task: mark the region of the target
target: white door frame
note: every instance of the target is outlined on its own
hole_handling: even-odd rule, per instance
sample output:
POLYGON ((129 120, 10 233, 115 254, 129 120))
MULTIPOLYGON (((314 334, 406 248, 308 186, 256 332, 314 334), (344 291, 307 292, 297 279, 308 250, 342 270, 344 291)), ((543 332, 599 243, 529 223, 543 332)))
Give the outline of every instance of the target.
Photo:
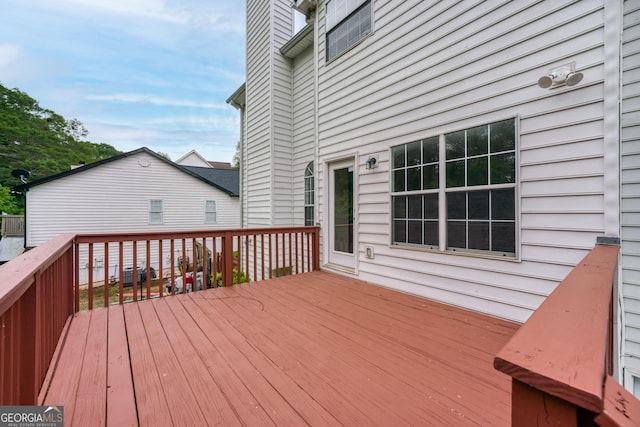
POLYGON ((325 162, 325 171, 326 183, 324 192, 326 201, 325 220, 326 227, 325 234, 325 267, 336 269, 350 273, 356 273, 358 248, 357 227, 358 220, 357 209, 357 165, 356 156, 347 157, 325 162), (353 171, 353 222, 352 231, 353 247, 352 253, 341 252, 334 250, 334 203, 333 184, 334 186, 333 172, 337 169, 341 169, 351 167, 353 171))

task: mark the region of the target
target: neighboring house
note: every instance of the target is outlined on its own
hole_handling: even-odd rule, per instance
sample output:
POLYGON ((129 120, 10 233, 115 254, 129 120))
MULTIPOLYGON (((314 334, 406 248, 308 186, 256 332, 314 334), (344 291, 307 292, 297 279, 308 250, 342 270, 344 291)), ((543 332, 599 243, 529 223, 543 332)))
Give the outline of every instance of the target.
POLYGON ((219 169, 232 169, 232 165, 228 162, 210 161, 207 160, 195 150, 192 150, 186 154, 179 159, 174 162, 178 164, 184 166, 190 166, 207 167, 219 169))
POLYGON ((239 227, 239 171, 213 169, 209 167, 181 166, 146 148, 141 148, 111 158, 76 168, 32 182, 22 186, 26 191, 26 247, 37 246, 62 233, 116 233, 129 232, 224 229, 239 227))
POLYGON ((338 0, 294 0, 293 7, 307 16, 307 26, 295 35, 291 0, 247 0, 247 81, 227 101, 241 112, 242 225, 246 227, 319 223, 322 235, 322 268, 510 320, 523 322, 603 235, 621 243, 620 272, 617 301, 617 378, 640 397, 640 61, 640 5, 634 0, 595 0, 550 2, 338 0))

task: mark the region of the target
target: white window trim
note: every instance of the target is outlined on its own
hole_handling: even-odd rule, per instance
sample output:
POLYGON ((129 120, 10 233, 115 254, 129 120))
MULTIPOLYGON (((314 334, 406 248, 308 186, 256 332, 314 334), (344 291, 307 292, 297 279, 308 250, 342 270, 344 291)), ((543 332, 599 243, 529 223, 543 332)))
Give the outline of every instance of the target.
POLYGON ((217 224, 217 204, 215 200, 205 200, 204 205, 204 223, 207 224, 217 224), (207 208, 210 202, 213 206, 213 211, 209 211, 207 208), (212 214, 213 218, 212 220, 209 220, 209 215, 212 214))
MULTIPOLYGON (((450 129, 442 129, 436 134, 439 138, 439 186, 437 190, 439 207, 439 244, 437 249, 422 245, 406 243, 394 243, 393 234, 393 201, 394 196, 403 196, 415 194, 424 194, 432 190, 393 192, 393 168, 391 163, 389 169, 389 192, 390 220, 389 235, 391 248, 406 249, 457 255, 478 256, 483 258, 496 259, 508 261, 520 261, 521 253, 521 236, 520 185, 520 115, 516 115, 486 120, 476 124, 467 124, 463 126, 450 129), (514 184, 501 184, 466 187, 455 187, 454 191, 464 191, 483 190, 487 187, 502 188, 514 188, 514 201, 515 235, 514 239, 515 249, 515 256, 505 256, 503 252, 496 252, 456 248, 455 250, 447 248, 447 216, 446 196, 447 192, 446 183, 446 162, 445 135, 453 132, 470 129, 479 126, 503 121, 505 120, 514 120, 515 136, 515 164, 516 180, 514 184)), ((389 158, 393 159, 393 148, 413 141, 394 145, 389 147, 389 158)), ((425 137, 420 139, 429 139, 425 137)))
POLYGON ((327 20, 327 7, 325 7, 325 30, 324 35, 325 55, 325 63, 330 63, 341 57, 348 52, 353 49, 374 33, 374 1, 370 0, 371 14, 370 17, 370 29, 369 33, 361 37, 352 44, 348 46, 342 51, 335 54, 332 58, 328 58, 329 52, 329 47, 327 43, 328 33, 350 16, 351 13, 361 7, 365 2, 369 0, 365 0, 354 9, 348 13, 341 19, 333 24, 330 28, 326 26, 327 20))
POLYGON ((316 176, 315 165, 313 161, 310 161, 305 168, 304 179, 304 215, 304 225, 307 226, 307 216, 306 214, 307 208, 312 208, 312 225, 314 225, 316 220, 315 205, 315 178, 316 176), (306 204, 308 192, 312 194, 312 201, 310 204, 306 204), (307 180, 311 180, 311 190, 307 190, 307 180), (306 174, 309 170, 309 166, 310 164, 312 169, 310 175, 306 174))
POLYGON ((148 204, 148 223, 151 225, 160 225, 164 224, 164 204, 163 199, 149 199, 148 204), (153 211, 152 208, 153 202, 160 202, 160 211, 153 211), (159 221, 152 218, 152 214, 157 214, 160 213, 160 217, 159 221))

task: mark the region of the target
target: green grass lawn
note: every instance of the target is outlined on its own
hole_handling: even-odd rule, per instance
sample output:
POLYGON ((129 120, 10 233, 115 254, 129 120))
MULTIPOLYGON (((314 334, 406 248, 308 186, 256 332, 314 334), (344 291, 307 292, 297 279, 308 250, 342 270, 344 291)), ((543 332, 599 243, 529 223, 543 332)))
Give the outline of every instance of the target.
MULTIPOLYGON (((93 307, 102 307, 104 304, 104 286, 94 286, 93 291, 93 307)), ((119 303, 119 285, 116 283, 108 286, 108 300, 110 305, 119 303)), ((85 287, 84 289, 80 289, 80 310, 88 310, 88 288, 85 287)), ((157 297, 159 294, 159 290, 160 286, 159 279, 152 279, 150 285, 151 297, 157 297)), ((146 285, 138 285, 138 300, 141 296, 146 297, 146 285)), ((133 286, 123 287, 123 295, 129 294, 133 294, 133 286)), ((133 301, 133 296, 124 296, 124 302, 133 301)), ((168 279, 164 278, 162 288, 163 292, 168 279)))

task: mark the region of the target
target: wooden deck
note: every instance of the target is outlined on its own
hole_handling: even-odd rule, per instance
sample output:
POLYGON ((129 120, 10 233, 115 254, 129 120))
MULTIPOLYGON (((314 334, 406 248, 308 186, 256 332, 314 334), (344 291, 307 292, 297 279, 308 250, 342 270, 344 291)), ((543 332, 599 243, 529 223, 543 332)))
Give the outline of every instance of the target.
POLYGON ((293 276, 78 313, 72 320, 41 394, 41 404, 64 405, 66 425, 279 425, 468 425, 495 426, 511 424, 511 378, 493 369, 493 358, 515 332, 518 325, 323 272, 316 272, 293 276))

